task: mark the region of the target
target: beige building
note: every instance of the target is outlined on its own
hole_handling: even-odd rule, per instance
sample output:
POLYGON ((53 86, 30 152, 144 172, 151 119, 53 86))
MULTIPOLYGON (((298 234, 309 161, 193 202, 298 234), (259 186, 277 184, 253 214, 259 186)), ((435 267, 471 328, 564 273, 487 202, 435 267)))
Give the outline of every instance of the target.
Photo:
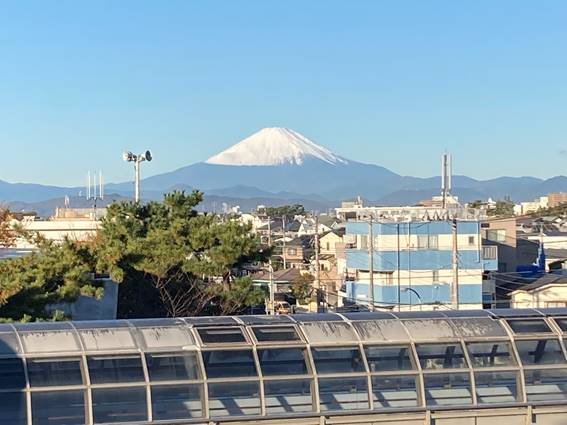
POLYGON ((325 254, 336 256, 337 252, 337 249, 340 249, 345 233, 345 228, 337 228, 339 229, 334 229, 322 235, 319 239, 320 253, 325 254))
POLYGON ((530 284, 526 285, 520 289, 511 292, 511 308, 544 308, 567 307, 567 275, 548 274, 530 284))
MULTIPOLYGON (((43 220, 37 219, 33 216, 26 216, 21 220, 14 220, 14 224, 31 233, 39 235, 48 240, 56 242, 61 242, 66 238, 79 241, 85 241, 95 236, 101 223, 100 219, 105 213, 105 209, 100 209, 95 212, 91 209, 77 209, 63 208, 56 210, 56 214, 48 220, 43 220)), ((16 242, 13 248, 19 250, 27 250, 35 248, 32 242, 20 237, 16 242)))
POLYGON ((563 203, 567 203, 567 193, 561 192, 555 192, 557 193, 552 193, 548 194, 548 208, 552 208, 559 205, 563 203))

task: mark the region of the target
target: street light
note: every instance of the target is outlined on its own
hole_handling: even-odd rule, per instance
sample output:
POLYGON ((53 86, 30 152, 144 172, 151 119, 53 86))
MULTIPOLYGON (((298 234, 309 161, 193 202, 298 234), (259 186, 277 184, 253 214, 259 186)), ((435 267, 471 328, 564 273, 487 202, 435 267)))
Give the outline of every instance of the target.
MULTIPOLYGON (((408 292, 410 291, 415 294, 418 299, 420 304, 424 304, 423 303, 422 299, 420 295, 415 289, 408 287, 401 289, 401 292, 408 292)), ((410 309, 411 307, 411 302, 410 304, 410 309)))
POLYGON ((140 154, 136 155, 129 151, 124 151, 122 157, 125 162, 134 162, 135 174, 135 202, 140 202, 140 163, 144 161, 148 161, 148 162, 152 160, 152 156, 150 151, 146 149, 145 153, 140 154))

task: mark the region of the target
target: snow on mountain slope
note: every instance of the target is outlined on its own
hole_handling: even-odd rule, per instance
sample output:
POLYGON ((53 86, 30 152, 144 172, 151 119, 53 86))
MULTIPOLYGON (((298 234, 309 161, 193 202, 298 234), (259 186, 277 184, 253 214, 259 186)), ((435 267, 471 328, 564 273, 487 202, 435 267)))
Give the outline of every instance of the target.
POLYGON ((275 127, 271 128, 265 128, 250 136, 222 152, 208 159, 205 163, 220 165, 245 166, 268 166, 289 164, 294 165, 302 165, 307 159, 317 159, 330 164, 349 164, 347 160, 335 155, 327 149, 316 144, 304 136, 290 129, 275 127))

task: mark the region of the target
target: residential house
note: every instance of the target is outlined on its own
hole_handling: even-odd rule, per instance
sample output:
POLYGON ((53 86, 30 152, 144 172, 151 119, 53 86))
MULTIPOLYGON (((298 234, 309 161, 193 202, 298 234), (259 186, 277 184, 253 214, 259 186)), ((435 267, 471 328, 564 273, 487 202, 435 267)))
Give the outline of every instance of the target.
POLYGON ((285 255, 286 263, 288 268, 292 268, 305 269, 309 268, 309 262, 311 257, 314 252, 313 241, 313 236, 309 235, 304 235, 295 238, 285 244, 282 255, 285 255))
POLYGON ((567 307, 567 275, 561 274, 550 273, 541 277, 532 283, 525 285, 511 293, 511 308, 540 308, 567 307))
POLYGON ((319 236, 320 254, 329 254, 335 256, 338 248, 339 250, 342 243, 343 245, 343 239, 347 229, 343 228, 339 228, 330 230, 326 232, 319 236))
POLYGON ((263 270, 251 276, 253 284, 269 289, 270 282, 273 282, 274 286, 274 292, 279 293, 289 293, 291 284, 295 280, 301 275, 301 271, 296 268, 292 268, 288 269, 283 269, 272 272, 271 280, 269 271, 263 270))
POLYGON ((510 293, 526 282, 521 273, 517 273, 523 266, 532 264, 537 258, 539 244, 521 237, 521 233, 517 232, 518 225, 516 216, 507 218, 493 218, 485 220, 481 223, 481 229, 482 245, 487 249, 495 248, 498 254, 498 263, 496 273, 491 274, 485 281, 485 285, 491 285, 494 289, 494 299, 485 301, 485 306, 505 308, 509 307, 510 293))

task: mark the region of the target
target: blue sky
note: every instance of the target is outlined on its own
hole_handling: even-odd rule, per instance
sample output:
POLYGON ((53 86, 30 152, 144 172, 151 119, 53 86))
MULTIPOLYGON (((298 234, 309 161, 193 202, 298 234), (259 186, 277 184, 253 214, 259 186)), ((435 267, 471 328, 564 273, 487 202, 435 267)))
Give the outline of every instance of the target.
POLYGON ((88 170, 102 169, 108 181, 130 180, 133 170, 119 159, 122 149, 152 150, 156 160, 142 168, 145 176, 164 172, 205 159, 265 126, 291 127, 346 158, 379 164, 405 175, 428 176, 438 174, 440 153, 445 149, 453 153, 455 172, 478 178, 512 175, 550 176, 567 173, 567 1, 480 0, 476 1, 254 1, 250 0, 200 1, 96 1, 2 1, 0 24, 0 145, 4 154, 0 161, 0 179, 63 185, 81 185, 88 170))

